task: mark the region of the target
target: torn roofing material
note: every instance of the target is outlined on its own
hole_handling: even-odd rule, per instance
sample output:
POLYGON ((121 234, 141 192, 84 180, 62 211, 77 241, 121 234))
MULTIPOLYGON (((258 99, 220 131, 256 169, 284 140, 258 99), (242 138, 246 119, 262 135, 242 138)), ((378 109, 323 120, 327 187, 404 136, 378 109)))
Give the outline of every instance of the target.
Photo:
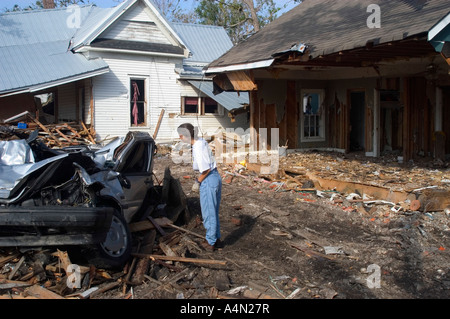
POLYGON ((243 42, 239 44, 222 56, 209 64, 207 72, 211 73, 220 68, 239 65, 243 68, 249 64, 260 64, 264 61, 270 61, 280 53, 298 47, 300 43, 308 45, 309 52, 304 52, 313 59, 323 55, 363 47, 370 43, 374 45, 396 41, 427 33, 434 24, 447 14, 449 9, 447 0, 400 0, 396 1, 378 0, 337 1, 332 0, 306 0, 243 42), (370 5, 379 5, 381 28, 370 28, 367 21, 371 19, 372 11, 368 10, 370 5))

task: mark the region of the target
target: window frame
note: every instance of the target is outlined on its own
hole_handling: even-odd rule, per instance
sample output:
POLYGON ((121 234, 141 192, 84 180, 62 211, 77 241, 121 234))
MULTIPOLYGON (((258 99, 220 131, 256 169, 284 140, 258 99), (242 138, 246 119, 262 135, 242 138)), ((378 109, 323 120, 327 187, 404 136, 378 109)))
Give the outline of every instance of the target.
POLYGON ((186 116, 201 116, 205 117, 218 116, 223 116, 223 108, 218 102, 211 98, 207 96, 191 96, 187 95, 189 96, 181 96, 181 115, 186 116), (197 113, 187 113, 185 110, 186 103, 185 105, 186 98, 196 98, 198 102, 197 105, 197 113), (210 99, 216 103, 217 107, 217 111, 214 113, 206 113, 206 99, 210 99))
MULTIPOLYGON (((300 126, 301 138, 301 142, 319 142, 326 141, 326 133, 325 128, 326 118, 326 114, 324 109, 325 91, 324 89, 301 89, 300 92, 301 110, 300 108, 301 117, 300 126), (318 105, 318 110, 317 114, 312 115, 319 115, 319 120, 318 124, 319 132, 318 136, 305 136, 305 125, 306 115, 305 111, 306 107, 305 100, 305 96, 308 94, 319 94, 318 105)), ((312 126, 316 128, 316 125, 312 126)))
POLYGON ((128 107, 128 111, 129 117, 128 124, 130 128, 135 128, 148 127, 149 120, 148 116, 149 114, 148 110, 148 106, 149 94, 148 95, 149 87, 149 76, 131 75, 128 80, 129 90, 128 107), (141 96, 144 94, 144 99, 138 103, 143 103, 142 109, 144 113, 143 116, 144 122, 136 125, 133 122, 132 110, 133 108, 133 98, 134 94, 132 81, 143 81, 144 83, 143 88, 144 86, 144 92, 139 92, 141 96))

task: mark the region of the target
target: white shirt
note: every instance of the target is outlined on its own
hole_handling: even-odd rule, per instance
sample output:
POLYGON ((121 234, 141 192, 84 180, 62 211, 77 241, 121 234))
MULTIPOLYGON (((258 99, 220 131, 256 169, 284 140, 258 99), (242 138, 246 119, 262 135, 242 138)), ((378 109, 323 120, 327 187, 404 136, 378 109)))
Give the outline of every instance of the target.
POLYGON ((209 169, 212 170, 216 167, 216 162, 213 154, 211 149, 208 144, 204 139, 200 138, 194 142, 192 147, 193 165, 193 169, 201 173, 209 169))

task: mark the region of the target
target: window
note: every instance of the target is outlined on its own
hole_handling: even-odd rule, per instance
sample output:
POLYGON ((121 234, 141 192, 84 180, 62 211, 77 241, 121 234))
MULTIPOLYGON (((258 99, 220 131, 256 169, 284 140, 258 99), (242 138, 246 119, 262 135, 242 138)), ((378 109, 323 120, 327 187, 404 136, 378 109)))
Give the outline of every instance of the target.
POLYGON ((218 104, 214 99, 207 97, 206 98, 202 98, 203 100, 203 114, 218 114, 218 104))
POLYGON ((182 97, 182 115, 210 115, 219 114, 219 105, 214 99, 207 97, 182 97))
POLYGON ((39 119, 43 124, 47 124, 56 123, 57 116, 56 97, 56 93, 52 92, 44 93, 34 96, 34 101, 36 106, 37 112, 39 119))
POLYGON ((183 100, 183 114, 198 114, 199 110, 199 101, 198 97, 184 97, 183 100))
POLYGON ((323 108, 323 95, 324 95, 322 90, 302 90, 302 112, 303 116, 302 127, 302 141, 313 140, 322 140, 325 138, 325 134, 323 108))
POLYGON ((146 119, 147 115, 146 108, 146 79, 131 79, 130 82, 130 126, 146 126, 146 119))

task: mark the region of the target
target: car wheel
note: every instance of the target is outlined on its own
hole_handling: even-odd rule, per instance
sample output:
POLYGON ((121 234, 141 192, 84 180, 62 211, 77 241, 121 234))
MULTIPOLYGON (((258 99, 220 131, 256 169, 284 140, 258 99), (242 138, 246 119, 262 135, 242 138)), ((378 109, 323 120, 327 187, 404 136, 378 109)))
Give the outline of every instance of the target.
POLYGON ((132 245, 132 237, 127 223, 121 213, 117 210, 115 210, 108 233, 104 242, 96 245, 90 249, 91 253, 87 255, 89 262, 98 267, 109 269, 123 267, 130 257, 132 245))

